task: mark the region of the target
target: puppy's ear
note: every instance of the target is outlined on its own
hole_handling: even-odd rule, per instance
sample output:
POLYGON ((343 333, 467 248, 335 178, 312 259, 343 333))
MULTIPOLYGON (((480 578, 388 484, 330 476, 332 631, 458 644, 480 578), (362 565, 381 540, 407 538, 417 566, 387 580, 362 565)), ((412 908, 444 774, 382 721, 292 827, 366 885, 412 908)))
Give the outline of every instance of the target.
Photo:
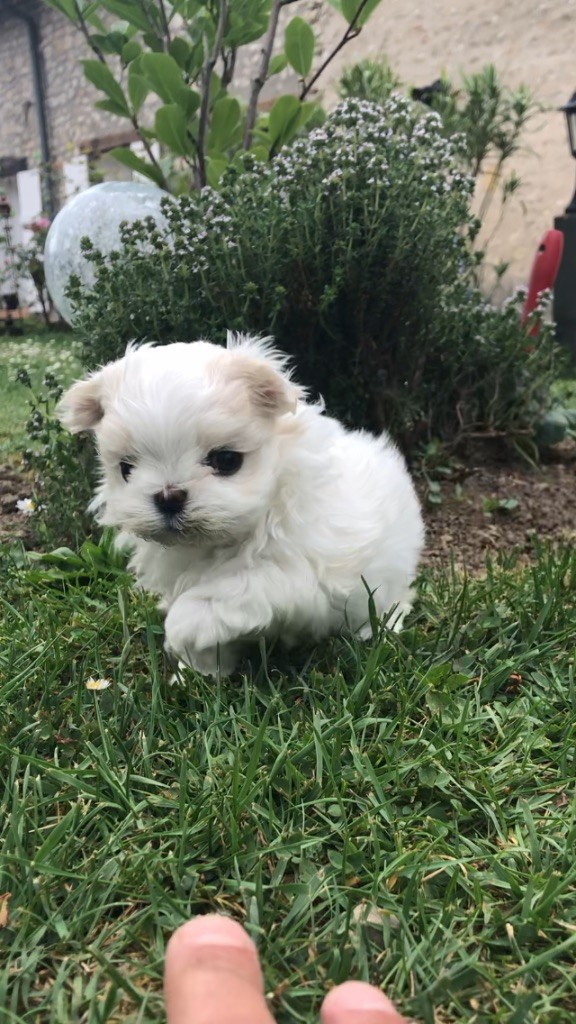
POLYGON ((101 371, 83 380, 75 382, 63 396, 58 404, 57 411, 58 417, 65 427, 72 433, 95 429, 97 425, 104 415, 102 377, 101 371))
POLYGON ((272 366, 262 361, 238 354, 230 365, 231 376, 240 381, 246 386, 250 400, 254 408, 264 416, 273 417, 288 413, 295 413, 301 390, 286 377, 272 366))

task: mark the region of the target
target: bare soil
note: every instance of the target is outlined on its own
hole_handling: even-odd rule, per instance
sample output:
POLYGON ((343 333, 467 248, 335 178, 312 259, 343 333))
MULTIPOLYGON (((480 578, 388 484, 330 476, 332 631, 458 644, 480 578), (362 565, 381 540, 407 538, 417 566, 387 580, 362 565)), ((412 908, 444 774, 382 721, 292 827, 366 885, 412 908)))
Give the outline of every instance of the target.
POLYGON ((501 462, 481 456, 467 463, 461 474, 455 473, 453 478, 441 484, 441 504, 431 506, 427 501, 427 486, 420 480, 417 485, 424 505, 427 532, 425 561, 429 564, 448 568, 452 562, 472 573, 482 571, 487 556, 516 550, 521 560, 531 561, 538 541, 548 540, 566 542, 576 539, 576 462, 569 453, 559 461, 552 461, 534 470, 525 462, 501 462))
POLYGON ((17 501, 30 495, 30 485, 11 465, 0 465, 0 543, 21 540, 25 543, 30 543, 30 533, 26 516, 19 511, 16 506, 17 501))

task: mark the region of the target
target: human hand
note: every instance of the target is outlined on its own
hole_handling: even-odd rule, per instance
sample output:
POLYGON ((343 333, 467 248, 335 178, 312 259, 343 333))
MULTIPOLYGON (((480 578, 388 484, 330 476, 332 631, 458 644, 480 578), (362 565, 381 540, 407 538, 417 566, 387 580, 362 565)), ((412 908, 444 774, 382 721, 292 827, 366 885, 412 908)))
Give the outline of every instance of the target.
MULTIPOLYGON (((169 941, 166 955, 164 987, 168 1024, 275 1024, 264 996, 262 973, 255 945, 240 924, 222 915, 210 914, 192 919, 177 929, 169 941)), ((409 1024, 380 990, 364 982, 349 981, 332 989, 323 1002, 320 1016, 321 1024, 409 1024)))

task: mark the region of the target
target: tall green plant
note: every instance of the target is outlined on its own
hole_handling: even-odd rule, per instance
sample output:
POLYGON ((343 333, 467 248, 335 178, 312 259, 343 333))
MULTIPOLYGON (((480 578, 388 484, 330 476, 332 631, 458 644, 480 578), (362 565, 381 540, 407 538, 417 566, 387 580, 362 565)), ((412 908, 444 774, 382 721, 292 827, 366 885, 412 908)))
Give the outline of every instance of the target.
POLYGON ((459 141, 459 150, 468 171, 475 179, 488 172, 489 178, 481 201, 479 215, 483 219, 499 190, 503 204, 519 189, 520 181, 515 173, 504 176, 511 157, 521 148, 523 131, 540 108, 527 87, 523 85, 513 89, 504 85, 494 65, 489 64, 477 72, 462 76, 461 85, 455 86, 447 79, 442 80, 442 87, 430 93, 429 105, 440 114, 446 135, 459 141))
POLYGON ((125 147, 112 150, 117 160, 169 190, 183 193, 193 187, 216 186, 229 161, 241 152, 250 151, 260 160, 267 160, 312 121, 323 117, 320 106, 306 97, 336 53, 359 32, 380 0, 329 0, 342 13, 345 24, 340 40, 315 70, 316 37, 310 24, 297 14, 286 25, 282 49, 274 55, 282 9, 298 0, 89 0, 43 0, 66 16, 80 31, 95 57, 83 61, 84 74, 103 96, 95 105, 128 121, 141 139, 146 155, 144 159, 125 147), (299 95, 281 95, 266 115, 258 112, 260 93, 268 80, 289 65, 300 79, 299 95), (231 93, 240 50, 261 38, 263 44, 254 64, 248 103, 243 105, 231 93), (158 143, 167 159, 158 158, 153 143, 158 143), (110 15, 123 19, 109 28, 110 15), (152 105, 146 102, 151 93, 154 98, 152 105))
POLYGON ((383 60, 376 61, 369 59, 364 59, 344 69, 339 82, 339 92, 342 99, 355 98, 377 103, 384 103, 395 90, 399 89, 401 84, 400 80, 387 62, 383 60))

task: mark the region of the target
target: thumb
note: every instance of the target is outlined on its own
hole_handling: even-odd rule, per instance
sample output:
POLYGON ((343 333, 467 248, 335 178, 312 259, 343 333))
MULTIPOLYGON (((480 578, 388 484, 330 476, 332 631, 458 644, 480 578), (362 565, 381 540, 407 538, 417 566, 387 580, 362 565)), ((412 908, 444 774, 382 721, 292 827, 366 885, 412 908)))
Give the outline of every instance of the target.
POLYGON ((267 1007, 263 992, 263 980, 255 946, 240 924, 229 918, 214 913, 189 920, 174 932, 168 944, 165 964, 164 989, 168 1024, 274 1024, 267 1007))

